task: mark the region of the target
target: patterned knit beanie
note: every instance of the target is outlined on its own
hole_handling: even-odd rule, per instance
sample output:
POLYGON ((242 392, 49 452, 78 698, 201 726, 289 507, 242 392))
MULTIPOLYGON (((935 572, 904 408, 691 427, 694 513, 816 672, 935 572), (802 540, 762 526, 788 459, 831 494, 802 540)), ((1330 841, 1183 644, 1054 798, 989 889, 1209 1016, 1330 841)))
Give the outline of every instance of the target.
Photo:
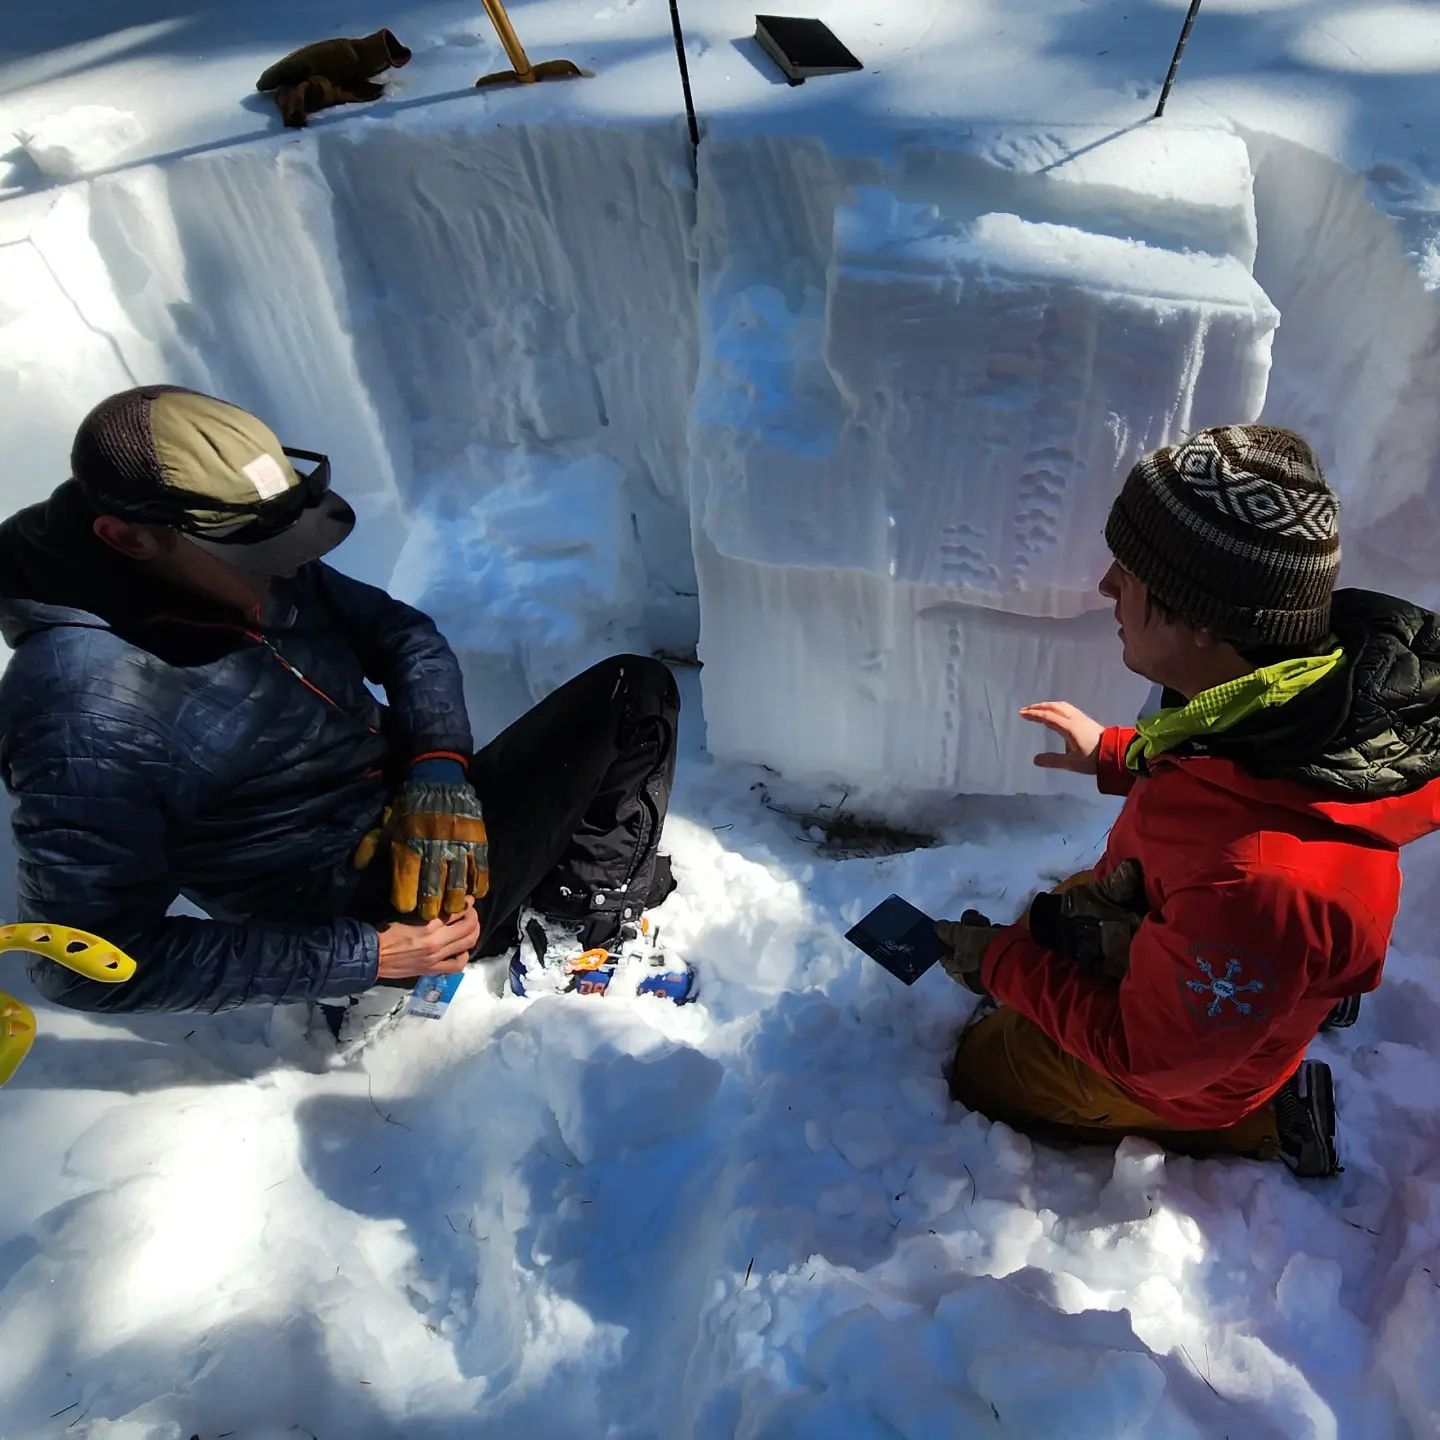
POLYGON ((1339 566, 1338 500, 1308 443, 1288 430, 1261 425, 1239 425, 1202 430, 1179 445, 1164 447, 1142 458, 1132 469, 1112 507, 1104 535, 1115 558, 1165 606, 1193 627, 1211 629, 1230 642, 1302 646, 1328 634, 1331 597, 1339 566))

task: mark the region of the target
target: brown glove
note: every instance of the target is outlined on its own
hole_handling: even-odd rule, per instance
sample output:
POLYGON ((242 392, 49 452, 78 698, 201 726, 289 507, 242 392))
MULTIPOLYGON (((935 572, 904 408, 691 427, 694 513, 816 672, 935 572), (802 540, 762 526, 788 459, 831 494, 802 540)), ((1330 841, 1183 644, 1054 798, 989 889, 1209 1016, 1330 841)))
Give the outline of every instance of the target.
POLYGON ((313 76, 299 84, 282 86, 275 91, 274 98, 285 126, 292 128, 304 128, 309 115, 340 104, 365 102, 380 98, 384 92, 384 87, 368 81, 359 81, 343 88, 325 77, 313 76))
POLYGON ((984 954, 1000 930, 978 911, 967 908, 959 921, 937 921, 934 932, 946 948, 941 957, 941 965, 952 978, 978 994, 989 994, 980 978, 980 969, 984 954))
POLYGON ((1136 859, 1126 859, 1105 879, 1034 897, 1028 916, 1032 935, 1041 944, 1087 966, 1097 968, 1118 981, 1128 972, 1130 946, 1136 932, 1149 914, 1141 866, 1136 859))
POLYGON ((399 914, 418 914, 422 922, 463 912, 467 896, 483 899, 489 891, 488 837, 480 803, 469 783, 446 784, 412 780, 403 785, 391 806, 385 811, 379 827, 363 836, 352 860, 357 869, 365 869, 387 843, 392 863, 392 904, 399 914))
POLYGON ((373 83, 372 77, 389 68, 397 68, 409 62, 412 54, 387 27, 365 37, 332 39, 303 46, 268 68, 255 84, 260 92, 274 91, 276 102, 286 126, 303 127, 309 114, 339 104, 372 101, 384 94, 383 87, 373 83))

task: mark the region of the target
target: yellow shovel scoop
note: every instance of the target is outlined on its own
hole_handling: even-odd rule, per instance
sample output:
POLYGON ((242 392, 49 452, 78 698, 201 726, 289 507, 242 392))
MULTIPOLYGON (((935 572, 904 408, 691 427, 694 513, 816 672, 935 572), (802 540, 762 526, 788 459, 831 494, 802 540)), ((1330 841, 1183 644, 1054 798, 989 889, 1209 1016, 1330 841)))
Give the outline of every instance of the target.
MULTIPOLYGON (((136 966, 134 960, 112 944, 88 932, 60 925, 31 924, 0 925, 0 952, 22 951, 44 956, 98 983, 121 984, 133 976, 136 966)), ((30 1050, 35 1034, 35 1018, 28 1005, 0 990, 0 1087, 14 1075, 30 1050)))
POLYGON ((485 75, 475 82, 477 88, 504 83, 530 84, 549 79, 582 78, 593 78, 592 72, 585 71, 570 60, 545 61, 535 65, 531 64, 500 0, 481 0, 514 69, 485 75))

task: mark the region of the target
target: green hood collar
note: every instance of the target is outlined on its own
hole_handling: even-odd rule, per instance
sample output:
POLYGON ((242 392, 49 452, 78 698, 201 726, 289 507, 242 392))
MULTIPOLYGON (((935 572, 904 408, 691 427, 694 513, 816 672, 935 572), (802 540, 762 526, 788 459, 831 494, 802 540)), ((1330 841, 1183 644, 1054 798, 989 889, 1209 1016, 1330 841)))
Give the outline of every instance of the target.
MULTIPOLYGON (((1409 602, 1376 592, 1347 588, 1334 592, 1330 626, 1348 660, 1277 707, 1259 708, 1240 721, 1182 742, 1174 752, 1227 758, 1251 775, 1296 781, 1340 801, 1363 802, 1411 793, 1440 778, 1440 616, 1409 602)), ((1165 696, 1182 708, 1181 696, 1165 696)))
POLYGON ((1132 770, 1186 742, 1223 733, 1257 713, 1285 705, 1347 663, 1345 651, 1339 645, 1323 655, 1287 659, 1201 692, 1183 705, 1165 708, 1141 719, 1124 758, 1132 770))

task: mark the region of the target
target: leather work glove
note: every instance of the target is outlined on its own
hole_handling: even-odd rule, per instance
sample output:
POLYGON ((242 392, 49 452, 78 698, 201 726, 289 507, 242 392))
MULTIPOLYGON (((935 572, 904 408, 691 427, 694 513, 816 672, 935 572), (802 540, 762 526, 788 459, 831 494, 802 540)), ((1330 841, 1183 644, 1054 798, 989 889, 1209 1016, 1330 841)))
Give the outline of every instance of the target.
POLYGON ((1149 913, 1142 869, 1137 859, 1126 859, 1104 880, 1076 886, 1062 892, 1036 895, 1029 912, 1030 930, 1038 943, 1088 967, 1097 968, 1118 981, 1128 972, 1130 944, 1149 913))
POLYGON ((286 126, 304 127, 308 114, 339 104, 373 101, 384 93, 383 86, 373 83, 373 77, 387 69, 404 66, 413 54, 387 27, 364 37, 331 39, 302 46, 268 68, 255 84, 260 92, 272 92, 286 126))
POLYGON ((391 858, 391 898, 394 909, 401 915, 417 914, 422 921, 461 914, 469 894, 481 900, 489 891, 488 839, 480 803, 472 787, 464 780, 442 783, 412 778, 402 786, 378 827, 362 838, 352 861, 357 869, 366 868, 387 841, 391 858))
POLYGON ((285 125, 290 128, 305 128, 309 115, 341 104, 374 101, 383 95, 384 87, 368 81, 358 81, 344 87, 323 76, 313 76, 298 84, 279 87, 273 97, 285 125))
POLYGON ((966 909, 959 921, 936 921, 935 933, 947 949, 941 957, 941 965, 953 979, 980 995, 989 994, 980 978, 980 968, 984 954, 1000 930, 984 915, 973 909, 966 909))

